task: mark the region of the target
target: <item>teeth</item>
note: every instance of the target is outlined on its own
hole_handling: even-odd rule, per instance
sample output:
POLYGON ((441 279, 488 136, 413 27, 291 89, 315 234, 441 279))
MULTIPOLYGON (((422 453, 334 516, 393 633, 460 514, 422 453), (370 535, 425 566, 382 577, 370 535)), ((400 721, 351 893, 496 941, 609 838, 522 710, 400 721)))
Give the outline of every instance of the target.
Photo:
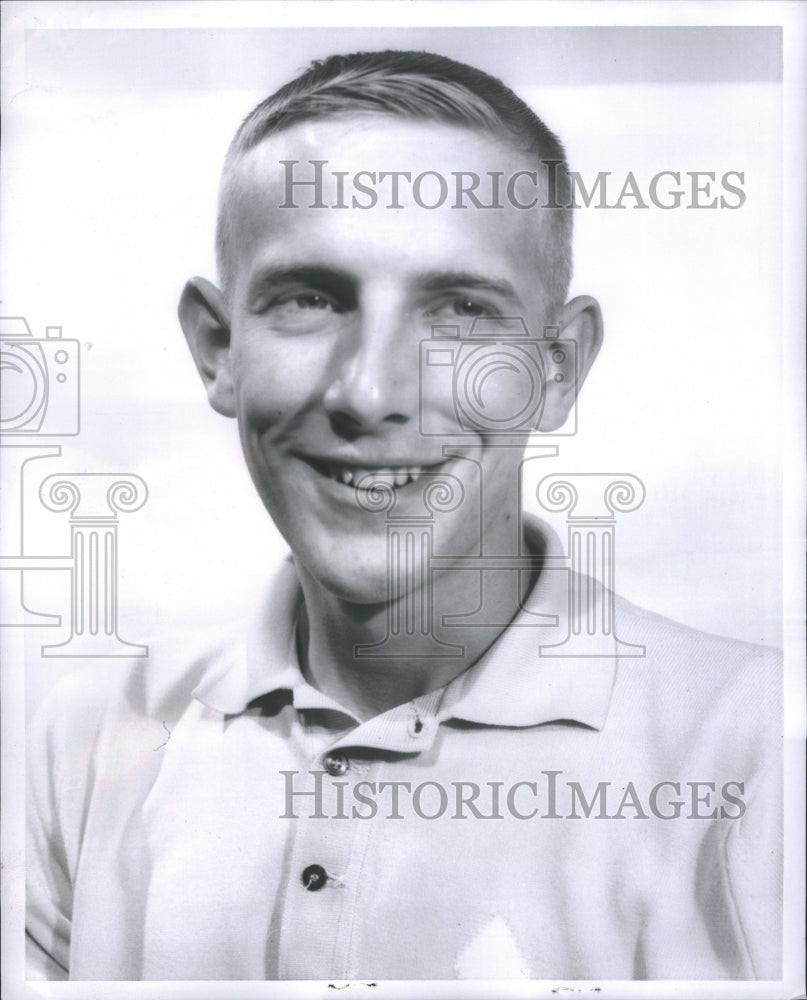
POLYGON ((372 481, 380 480, 389 482, 396 487, 403 487, 418 477, 423 472, 423 466, 418 466, 391 468, 379 468, 375 469, 365 468, 345 469, 334 465, 330 472, 331 478, 344 485, 359 488, 366 488, 370 486, 370 480, 363 486, 357 485, 366 477, 372 477, 372 481))
POLYGON ((361 486, 356 488, 366 488, 370 486, 372 481, 395 482, 395 472, 390 468, 382 468, 374 469, 364 468, 355 470, 354 477, 354 482, 361 483, 366 477, 368 481, 361 486))

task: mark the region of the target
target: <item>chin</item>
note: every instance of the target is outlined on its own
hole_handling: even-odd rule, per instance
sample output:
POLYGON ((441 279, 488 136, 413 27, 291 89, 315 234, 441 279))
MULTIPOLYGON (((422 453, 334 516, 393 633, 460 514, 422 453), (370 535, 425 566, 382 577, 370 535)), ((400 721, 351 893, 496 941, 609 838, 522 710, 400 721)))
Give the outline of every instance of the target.
POLYGON ((315 548, 312 540, 306 545, 291 545, 297 563, 303 575, 312 583, 340 600, 353 604, 383 606, 388 600, 388 574, 386 541, 383 537, 371 545, 364 540, 344 545, 335 545, 324 540, 322 545, 315 548))
POLYGON ((336 570, 333 566, 326 567, 309 567, 309 574, 319 586, 341 601, 351 604, 377 609, 386 605, 388 599, 386 566, 381 567, 376 571, 355 571, 349 572, 336 570))

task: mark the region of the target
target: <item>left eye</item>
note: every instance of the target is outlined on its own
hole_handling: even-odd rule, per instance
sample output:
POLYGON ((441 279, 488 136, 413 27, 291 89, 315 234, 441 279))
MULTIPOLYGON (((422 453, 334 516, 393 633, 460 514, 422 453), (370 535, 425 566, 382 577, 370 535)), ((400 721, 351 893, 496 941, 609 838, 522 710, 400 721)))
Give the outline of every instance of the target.
POLYGON ((481 316, 494 315, 495 311, 479 301, 468 297, 461 296, 449 300, 427 311, 427 316, 432 317, 439 314, 448 314, 460 317, 475 318, 481 316))
POLYGON ((452 304, 454 311, 459 315, 464 316, 475 317, 485 315, 488 310, 480 303, 470 299, 456 299, 452 304))

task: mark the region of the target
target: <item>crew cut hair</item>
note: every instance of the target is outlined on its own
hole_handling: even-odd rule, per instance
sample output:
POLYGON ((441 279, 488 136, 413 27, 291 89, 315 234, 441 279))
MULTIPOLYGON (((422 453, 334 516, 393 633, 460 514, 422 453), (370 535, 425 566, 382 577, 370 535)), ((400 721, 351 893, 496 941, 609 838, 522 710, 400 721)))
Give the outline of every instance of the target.
POLYGON ((513 149, 552 167, 543 172, 547 186, 540 213, 548 237, 543 255, 548 271, 546 284, 553 312, 565 302, 572 271, 572 218, 568 166, 562 142, 520 98, 500 80, 476 68, 441 55, 423 51, 386 50, 333 56, 313 62, 302 74, 259 103, 242 122, 231 143, 225 159, 220 188, 216 237, 216 255, 221 285, 226 295, 232 283, 230 202, 232 182, 238 163, 250 150, 269 137, 306 121, 363 115, 378 115, 445 123, 492 135, 513 149))

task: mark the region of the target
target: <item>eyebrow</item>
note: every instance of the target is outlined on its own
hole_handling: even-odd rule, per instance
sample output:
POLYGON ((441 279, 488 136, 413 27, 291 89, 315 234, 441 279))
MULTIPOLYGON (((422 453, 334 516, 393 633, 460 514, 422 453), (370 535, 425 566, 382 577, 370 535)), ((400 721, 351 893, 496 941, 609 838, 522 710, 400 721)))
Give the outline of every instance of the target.
POLYGON ((341 287, 350 286, 355 287, 357 280, 347 272, 331 267, 312 265, 301 265, 284 267, 271 267, 259 270, 254 276, 250 283, 250 288, 257 289, 267 286, 280 285, 287 283, 302 283, 331 288, 337 285, 341 287))
MULTIPOLYGON (((253 291, 268 287, 290 283, 303 283, 333 291, 349 289, 355 293, 359 284, 355 276, 347 271, 329 266, 313 265, 291 265, 267 268, 258 272, 250 284, 253 291)), ((411 284, 424 291, 431 292, 458 288, 491 293, 500 296, 512 304, 523 308, 523 304, 514 286, 508 281, 466 271, 440 271, 422 270, 411 275, 411 284)))

